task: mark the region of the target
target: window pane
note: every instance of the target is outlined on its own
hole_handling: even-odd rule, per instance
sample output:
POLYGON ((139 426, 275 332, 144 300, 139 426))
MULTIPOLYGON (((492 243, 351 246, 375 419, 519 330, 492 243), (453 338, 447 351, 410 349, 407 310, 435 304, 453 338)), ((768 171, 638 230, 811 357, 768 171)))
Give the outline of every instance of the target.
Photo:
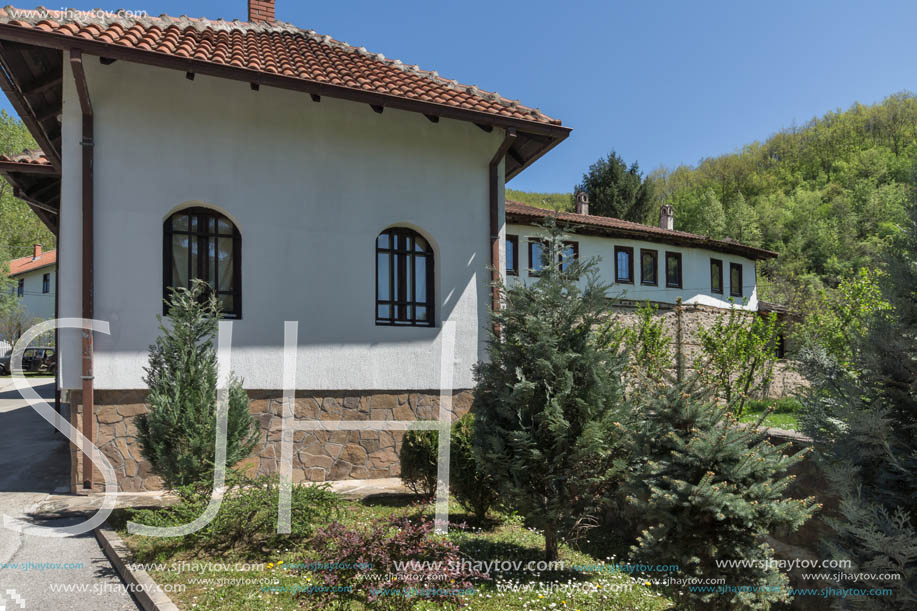
POLYGON ((564 248, 562 255, 561 269, 565 270, 572 264, 575 259, 576 251, 576 247, 572 245, 569 245, 564 248))
POLYGON ((419 256, 415 258, 415 275, 416 279, 415 292, 415 301, 420 302, 425 302, 427 298, 426 284, 427 278, 426 268, 427 262, 427 257, 419 256))
POLYGON ((424 306, 415 306, 415 310, 417 321, 424 322, 428 321, 427 308, 424 306))
POLYGON ((377 318, 384 319, 390 319, 390 311, 391 306, 387 305, 377 305, 377 318))
POLYGON ((516 255, 517 243, 508 241, 506 243, 506 269, 511 271, 516 269, 516 255))
POLYGON ((214 238, 209 238, 206 240, 207 250, 207 279, 211 286, 215 286, 217 261, 216 252, 216 242, 214 238))
POLYGON ((219 300, 221 304, 222 310, 225 313, 230 313, 234 312, 234 295, 219 295, 219 300))
POLYGON ((191 224, 191 230, 193 231, 197 231, 198 225, 198 216, 196 215, 192 215, 190 216, 191 224))
POLYGON ((389 283, 389 270, 390 256, 386 253, 378 253, 377 256, 378 265, 377 290, 377 300, 390 300, 389 283))
POLYGON ((714 292, 722 292, 721 282, 722 270, 721 263, 717 262, 711 262, 711 287, 714 292))
POLYGON ((233 240, 230 238, 219 238, 218 263, 218 270, 219 290, 233 290, 234 273, 233 256, 233 240))
POLYGON ((190 239, 191 249, 191 278, 200 278, 198 262, 199 254, 198 250, 199 246, 199 240, 195 237, 190 239))
POLYGON ((667 284, 676 286, 681 284, 680 262, 679 258, 675 256, 666 256, 667 280, 667 284))
POLYGON ((188 267, 188 245, 189 237, 186 235, 173 235, 172 254, 172 286, 179 287, 187 287, 188 283, 187 271, 188 267))
POLYGON ((543 244, 536 242, 530 244, 530 254, 531 252, 530 269, 536 271, 541 271, 543 268, 543 244))
POLYGON ((188 231, 188 215, 178 215, 173 218, 172 226, 173 230, 184 231, 188 231))
POLYGON ((401 271, 401 265, 402 257, 398 255, 392 255, 393 275, 393 281, 392 288, 393 292, 392 299, 395 300, 403 299, 404 297, 403 288, 404 290, 403 280, 400 273, 401 271))
POLYGON ((419 236, 415 236, 415 245, 414 250, 417 252, 426 252, 429 246, 426 240, 419 236))
POLYGON ((223 218, 219 218, 217 227, 220 234, 232 234, 233 230, 232 225, 227 220, 223 218))
POLYGON ((642 255, 641 278, 643 282, 656 283, 656 264, 655 257, 648 253, 642 255))
POLYGON ((617 256, 617 265, 616 267, 618 280, 631 280, 630 273, 630 253, 626 251, 618 251, 617 256))
POLYGON ((405 265, 405 272, 406 276, 405 281, 405 291, 404 295, 407 300, 411 300, 413 295, 412 289, 413 288, 413 279, 414 275, 411 263, 411 257, 407 256, 403 256, 403 260, 405 265))
POLYGON ((215 232, 215 221, 214 217, 208 217, 207 224, 207 228, 208 232, 213 233, 215 232))
POLYGON ((389 248, 389 234, 383 233, 378 236, 377 241, 377 248, 389 248))

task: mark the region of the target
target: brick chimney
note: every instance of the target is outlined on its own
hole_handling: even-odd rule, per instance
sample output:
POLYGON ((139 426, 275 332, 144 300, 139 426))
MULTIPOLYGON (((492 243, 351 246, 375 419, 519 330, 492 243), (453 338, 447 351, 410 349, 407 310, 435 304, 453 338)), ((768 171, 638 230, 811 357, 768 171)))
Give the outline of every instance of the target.
POLYGON ((576 195, 576 213, 582 215, 589 215, 589 201, 588 194, 584 192, 578 192, 576 195))
POLYGON ((674 230, 674 209, 672 205, 664 204, 660 207, 659 220, 659 226, 664 229, 670 230, 674 230))
POLYGON ((248 0, 248 22, 271 22, 275 21, 275 0, 248 0))
POLYGON ((42 245, 40 244, 34 244, 33 247, 33 260, 39 259, 42 253, 42 245))

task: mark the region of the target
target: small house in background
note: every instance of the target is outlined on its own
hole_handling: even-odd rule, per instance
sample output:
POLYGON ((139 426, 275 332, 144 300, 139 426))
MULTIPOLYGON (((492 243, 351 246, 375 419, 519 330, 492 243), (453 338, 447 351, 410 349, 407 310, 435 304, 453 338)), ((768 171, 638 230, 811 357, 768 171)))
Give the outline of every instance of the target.
POLYGON ((20 299, 29 318, 45 320, 55 318, 55 297, 57 289, 56 271, 57 267, 57 251, 53 250, 45 252, 40 244, 35 244, 32 255, 15 259, 9 261, 9 275, 16 281, 11 289, 20 299))
POLYGON ((662 205, 659 226, 645 225, 609 217, 589 215, 587 194, 578 193, 576 213, 556 212, 506 200, 506 272, 508 277, 523 281, 537 276, 542 265, 543 240, 544 232, 537 225, 549 217, 554 217, 560 225, 573 231, 567 246, 566 257, 598 259, 599 280, 611 286, 609 295, 625 303, 654 303, 663 307, 677 304, 724 309, 735 307, 754 312, 759 310, 756 265, 758 261, 777 257, 777 253, 744 245, 732 240, 718 240, 705 236, 674 230, 674 212, 672 206, 662 205))

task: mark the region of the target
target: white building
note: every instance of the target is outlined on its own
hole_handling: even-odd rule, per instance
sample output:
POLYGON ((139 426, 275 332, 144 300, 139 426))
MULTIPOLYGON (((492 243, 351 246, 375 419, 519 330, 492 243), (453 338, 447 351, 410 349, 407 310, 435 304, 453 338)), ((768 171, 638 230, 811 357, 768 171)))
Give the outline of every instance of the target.
POLYGON ((20 299, 28 318, 45 320, 54 318, 55 312, 56 278, 56 250, 42 252, 42 246, 35 244, 32 255, 9 261, 9 275, 15 282, 11 289, 20 299))
MULTIPOLYGON (((440 368, 444 329, 456 330, 451 374, 454 409, 459 415, 471 407, 472 365, 485 358, 490 309, 499 295, 490 287, 503 267, 505 233, 504 184, 567 137, 570 129, 534 108, 273 19, 273 1, 250 0, 248 22, 93 15, 0 9, 4 90, 44 152, 0 160, 0 170, 57 236, 60 253, 60 316, 108 321, 111 334, 94 334, 94 344, 75 330, 60 332, 59 387, 72 408, 71 420, 109 456, 123 490, 155 489, 161 484, 141 458, 129 421, 145 409, 144 367, 168 289, 202 277, 214 286, 233 325, 232 370, 243 379, 263 431, 263 443, 252 461, 261 473, 277 470, 284 321, 298 321, 297 418, 399 420, 436 418, 443 372, 440 368)), ((397 476, 399 433, 343 432, 298 435, 293 479, 313 480, 397 476)), ((70 483, 75 487, 100 483, 74 448, 70 483)), ((753 297, 754 274, 748 270, 745 290, 753 297)), ((583 254, 594 247, 583 238, 583 254)))
POLYGON ((776 253, 743 245, 731 240, 717 240, 704 236, 673 230, 672 206, 662 206, 659 226, 649 226, 607 217, 589 215, 584 194, 580 194, 576 213, 558 213, 510 201, 506 201, 506 272, 508 277, 525 282, 537 277, 545 232, 541 225, 547 217, 553 216, 561 226, 572 230, 567 255, 585 259, 598 259, 599 281, 610 286, 609 296, 628 302, 651 302, 659 304, 675 304, 679 298, 682 304, 726 308, 735 307, 758 312, 756 261, 776 257, 776 253))

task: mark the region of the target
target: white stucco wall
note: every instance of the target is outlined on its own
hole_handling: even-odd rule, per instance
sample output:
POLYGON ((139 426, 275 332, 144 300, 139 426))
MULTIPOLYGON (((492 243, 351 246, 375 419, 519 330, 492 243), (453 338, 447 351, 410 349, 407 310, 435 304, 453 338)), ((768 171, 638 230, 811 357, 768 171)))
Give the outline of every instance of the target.
MULTIPOLYGON (((299 320, 298 389, 433 389, 439 386, 440 333, 444 319, 457 322, 455 388, 472 387, 471 365, 484 357, 489 280, 488 163, 503 137, 500 129, 488 134, 471 124, 443 119, 436 125, 420 114, 388 109, 378 115, 366 105, 326 98, 315 104, 307 94, 266 88, 254 93, 247 84, 198 75, 192 82, 182 72, 118 62, 106 67, 89 57, 85 63, 95 117, 95 318, 111 323, 111 336, 96 335, 96 389, 141 388, 148 346, 156 336, 162 289, 162 221, 182 205, 213 205, 237 221, 242 237, 243 319, 234 323, 232 365, 247 389, 281 389, 281 353, 284 320, 299 320), (437 323, 435 328, 375 327, 375 238, 381 230, 400 223, 419 228, 435 244, 437 323)), ((68 64, 65 60, 62 194, 61 315, 80 316, 80 110, 68 64)), ((62 387, 79 388, 79 337, 73 331, 63 336, 62 387)))
POLYGON ((19 275, 14 278, 15 282, 12 290, 17 292, 18 280, 23 278, 24 282, 23 289, 24 293, 20 300, 29 316, 46 320, 54 317, 55 307, 56 279, 55 269, 53 265, 19 275), (43 293, 43 274, 50 274, 49 293, 43 293))
MULTIPOLYGON (((609 296, 630 300, 672 303, 680 296, 685 304, 697 304, 726 308, 730 307, 730 263, 742 264, 743 295, 747 302, 738 297, 733 298, 736 306, 751 310, 757 310, 755 261, 743 257, 710 250, 669 245, 663 243, 588 235, 570 234, 569 240, 579 242, 579 257, 585 260, 595 257, 600 259, 598 264, 600 281, 611 286, 609 296), (625 246, 634 248, 634 284, 614 284, 614 246, 625 246), (641 286, 640 257, 640 248, 658 250, 658 286, 641 286), (682 254, 682 289, 666 288, 665 283, 665 252, 676 252, 682 254), (711 257, 723 261, 724 294, 712 294, 710 282, 710 261, 711 257)), ((515 281, 529 281, 528 239, 546 235, 544 230, 534 225, 506 224, 506 234, 518 236, 519 251, 518 276, 515 281)))

